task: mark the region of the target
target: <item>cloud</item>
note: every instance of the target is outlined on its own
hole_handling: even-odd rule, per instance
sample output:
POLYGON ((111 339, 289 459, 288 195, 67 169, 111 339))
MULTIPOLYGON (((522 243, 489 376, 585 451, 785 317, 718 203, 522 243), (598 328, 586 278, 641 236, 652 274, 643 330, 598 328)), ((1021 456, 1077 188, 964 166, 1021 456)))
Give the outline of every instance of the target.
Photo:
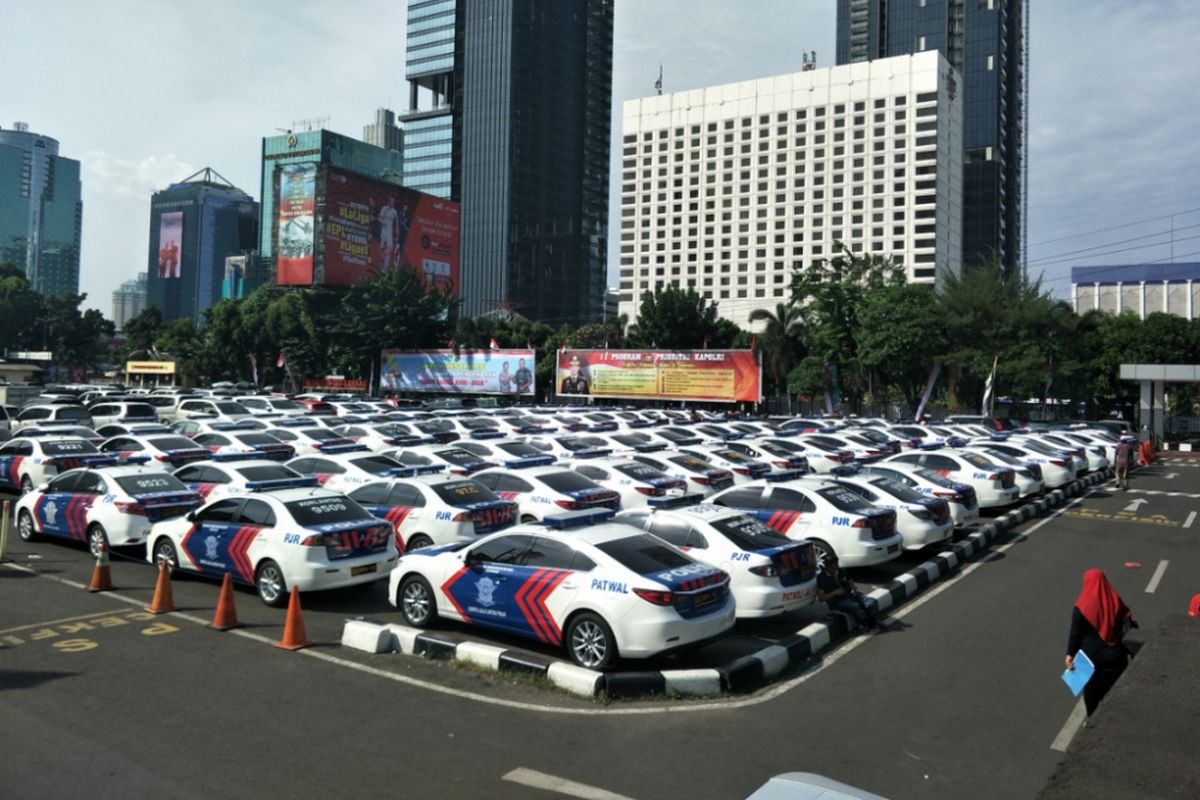
POLYGON ((149 207, 150 194, 166 188, 169 184, 183 180, 196 172, 197 168, 179 159, 173 154, 162 156, 148 156, 136 159, 121 158, 103 151, 89 151, 81 157, 84 192, 97 197, 135 198, 149 207))

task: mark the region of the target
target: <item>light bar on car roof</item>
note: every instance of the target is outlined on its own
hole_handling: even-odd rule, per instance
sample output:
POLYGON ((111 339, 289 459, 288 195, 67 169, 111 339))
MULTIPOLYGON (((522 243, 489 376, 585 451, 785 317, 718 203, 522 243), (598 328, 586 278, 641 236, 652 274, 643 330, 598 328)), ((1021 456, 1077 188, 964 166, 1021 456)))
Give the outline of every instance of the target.
POLYGON ((779 470, 770 472, 762 476, 762 479, 769 482, 780 482, 794 480, 803 477, 806 473, 802 470, 779 470))
POLYGON ((250 430, 254 430, 254 424, 239 421, 237 422, 216 422, 209 425, 209 428, 214 431, 221 432, 233 431, 250 430))
POLYGON ((830 474, 840 477, 849 477, 858 474, 861 470, 859 466, 845 465, 832 468, 830 474))
POLYGON ((703 501, 704 495, 696 493, 670 497, 650 498, 647 502, 648 506, 658 509, 669 509, 699 504, 703 501))
POLYGON ((318 482, 316 476, 301 476, 248 482, 244 485, 247 491, 269 491, 293 488, 312 487, 317 486, 318 482))
POLYGON ((591 509, 564 513, 547 516, 543 519, 543 523, 546 527, 561 530, 580 527, 584 527, 611 519, 615 516, 616 512, 610 509, 591 509))
POLYGON ((513 469, 523 469, 538 466, 543 466, 553 464, 557 461, 553 455, 545 455, 543 456, 532 456, 504 461, 503 466, 513 469))
POLYGON ((264 456, 258 452, 252 453, 235 453, 213 454, 209 460, 220 462, 230 462, 252 460, 261 460, 264 456))

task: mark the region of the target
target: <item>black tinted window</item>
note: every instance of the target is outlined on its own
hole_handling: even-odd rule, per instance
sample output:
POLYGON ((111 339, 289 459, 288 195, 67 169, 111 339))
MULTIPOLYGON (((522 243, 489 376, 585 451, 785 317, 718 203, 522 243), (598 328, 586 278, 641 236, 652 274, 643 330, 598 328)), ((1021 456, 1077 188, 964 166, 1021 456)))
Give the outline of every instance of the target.
POLYGON ((374 475, 377 475, 402 466, 396 461, 385 456, 375 455, 371 455, 355 459, 351 463, 356 467, 374 475))
POLYGON ((661 571, 687 566, 694 563, 681 553, 652 536, 639 534, 598 544, 597 548, 624 566, 641 575, 646 575, 661 571))
POLYGON ((125 491, 133 495, 159 492, 178 491, 187 491, 187 487, 175 476, 164 474, 148 474, 144 475, 122 476, 115 479, 117 484, 125 491))
POLYGON ((714 504, 728 507, 749 508, 759 508, 762 504, 763 489, 759 487, 743 487, 730 490, 713 499, 714 504))
POLYGON ((425 500, 423 495, 417 487, 406 483, 397 483, 392 488, 387 499, 387 504, 392 506, 421 507, 425 505, 425 500))
POLYGON ((191 440, 181 436, 166 436, 153 438, 147 440, 149 444, 161 450, 166 451, 190 449, 196 449, 196 444, 191 440))
POLYGON ((668 517, 656 516, 651 519, 648 532, 679 548, 687 546, 688 537, 691 530, 690 525, 681 520, 668 517))
POLYGON ((485 542, 477 546, 470 551, 469 557, 472 562, 479 562, 513 564, 519 563, 521 557, 531 543, 533 537, 526 535, 505 535, 485 542))
POLYGON ((47 489, 50 492, 71 492, 78 483, 80 477, 83 473, 76 471, 72 471, 56 477, 49 481, 47 489))
POLYGON ((349 496, 357 502, 367 505, 384 505, 388 494, 388 487, 386 483, 379 482, 365 485, 354 490, 349 496))
POLYGON ((522 558, 522 563, 529 567, 566 570, 572 569, 576 553, 574 549, 563 543, 542 537, 534 536, 530 547, 522 558))
POLYGON ((296 522, 302 526, 318 525, 371 519, 371 515, 356 502, 348 497, 335 495, 331 496, 307 498, 287 503, 286 507, 296 522))
POLYGON ((241 499, 230 499, 219 501, 200 512, 199 516, 202 521, 215 522, 234 522, 237 518, 237 514, 243 502, 241 499))
POLYGON ((240 519, 243 524, 265 527, 270 527, 276 525, 276 517, 269 504, 265 501, 249 499, 245 504, 240 514, 240 519))
POLYGON ((816 510, 815 502, 799 491, 777 488, 772 492, 768 503, 770 508, 784 510, 806 512, 812 512, 816 510))
POLYGON ((436 495, 446 503, 453 506, 475 503, 496 501, 500 499, 489 489, 472 480, 465 480, 436 484, 432 487, 436 495))
POLYGON ((753 551, 779 547, 789 543, 788 539, 761 522, 749 516, 739 514, 720 518, 711 522, 712 527, 722 533, 736 546, 743 550, 753 551))
POLYGON ((565 493, 596 488, 596 484, 586 477, 578 473, 569 471, 551 473, 540 476, 540 480, 546 485, 555 491, 565 493))

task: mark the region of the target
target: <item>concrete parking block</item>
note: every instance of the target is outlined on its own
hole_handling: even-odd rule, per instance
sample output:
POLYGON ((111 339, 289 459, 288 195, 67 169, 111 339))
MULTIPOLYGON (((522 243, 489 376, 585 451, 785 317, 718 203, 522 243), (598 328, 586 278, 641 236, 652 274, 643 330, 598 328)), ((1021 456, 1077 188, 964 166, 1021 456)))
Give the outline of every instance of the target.
POLYGON ((605 676, 601 673, 564 662, 553 662, 547 670, 547 678, 557 687, 569 692, 593 698, 597 693, 605 676))
POLYGON ((721 675, 714 669, 697 669, 693 670, 676 670, 664 671, 665 686, 666 692, 693 695, 716 695, 722 692, 721 675))
POLYGON ((341 639, 342 646, 374 654, 392 651, 393 647, 392 635, 385 624, 363 620, 346 620, 341 639))
POLYGON ((611 673, 600 675, 604 692, 610 699, 631 698, 665 694, 667 685, 664 671, 636 671, 611 673))
POLYGON ((456 659, 494 670, 499 670, 500 659, 505 650, 499 647, 468 641, 464 641, 458 645, 454 655, 456 659))
POLYGON ((390 624, 386 627, 393 639, 392 651, 398 652, 409 655, 416 655, 416 641, 421 632, 420 630, 395 624, 390 624))
POLYGON ((776 644, 760 650, 753 654, 762 661, 764 674, 769 678, 781 673, 787 668, 789 661, 787 649, 776 644))

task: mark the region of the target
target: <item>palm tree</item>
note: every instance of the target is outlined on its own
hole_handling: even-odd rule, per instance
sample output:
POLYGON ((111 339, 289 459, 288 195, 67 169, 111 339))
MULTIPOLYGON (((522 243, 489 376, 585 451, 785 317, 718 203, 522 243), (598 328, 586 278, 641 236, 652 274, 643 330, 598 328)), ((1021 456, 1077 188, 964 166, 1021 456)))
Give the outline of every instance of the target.
POLYGON ((788 398, 788 410, 791 411, 791 397, 786 388, 787 377, 802 348, 802 338, 805 325, 803 310, 797 303, 777 303, 774 313, 766 309, 756 309, 749 314, 749 323, 765 322, 762 333, 764 363, 776 392, 781 389, 788 398))

